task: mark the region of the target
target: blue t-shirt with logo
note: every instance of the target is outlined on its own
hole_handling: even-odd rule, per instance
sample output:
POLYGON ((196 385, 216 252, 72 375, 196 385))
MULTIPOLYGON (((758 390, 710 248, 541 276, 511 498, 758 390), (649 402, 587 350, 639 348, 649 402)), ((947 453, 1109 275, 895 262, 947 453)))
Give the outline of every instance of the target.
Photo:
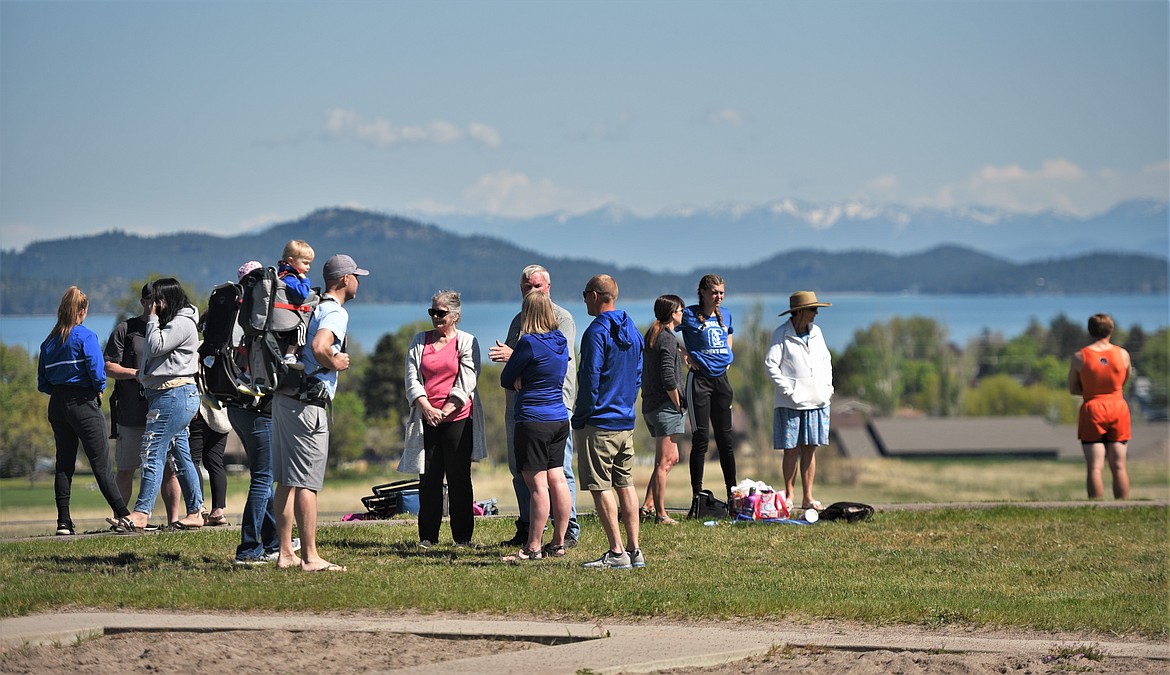
POLYGON ((733 355, 728 338, 733 333, 732 316, 731 311, 721 306, 722 326, 714 313, 704 321, 699 320, 699 305, 693 305, 684 309, 681 323, 675 330, 681 332, 685 349, 689 354, 691 368, 712 377, 722 376, 733 361, 733 355))

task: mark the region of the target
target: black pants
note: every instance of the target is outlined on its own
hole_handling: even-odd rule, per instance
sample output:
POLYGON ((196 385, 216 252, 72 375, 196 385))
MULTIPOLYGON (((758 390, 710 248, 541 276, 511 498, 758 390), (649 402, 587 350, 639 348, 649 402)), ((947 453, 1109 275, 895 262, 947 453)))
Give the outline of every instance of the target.
POLYGON ((728 494, 736 482, 736 464, 732 442, 732 411, 733 393, 726 374, 719 377, 710 377, 692 370, 688 373, 687 387, 688 412, 692 428, 692 440, 689 462, 692 494, 698 494, 703 488, 703 479, 709 435, 713 431, 728 494))
POLYGON ((207 471, 209 476, 212 509, 223 509, 226 505, 227 477, 224 461, 227 439, 227 434, 214 431, 207 424, 200 413, 189 423, 189 444, 193 462, 197 470, 201 462, 207 471))
POLYGON ((58 522, 71 522, 70 509, 71 485, 76 463, 79 442, 91 465, 98 487, 113 511, 119 517, 130 515, 111 472, 105 419, 98 401, 98 394, 94 390, 71 387, 56 387, 50 398, 47 414, 55 439, 56 450, 55 497, 58 513, 58 522))
POLYGON ((437 542, 442 518, 442 505, 444 477, 447 483, 450 520, 453 539, 457 543, 470 543, 474 529, 473 494, 471 475, 472 435, 472 425, 469 419, 442 423, 436 427, 424 425, 425 472, 420 478, 419 539, 437 542))

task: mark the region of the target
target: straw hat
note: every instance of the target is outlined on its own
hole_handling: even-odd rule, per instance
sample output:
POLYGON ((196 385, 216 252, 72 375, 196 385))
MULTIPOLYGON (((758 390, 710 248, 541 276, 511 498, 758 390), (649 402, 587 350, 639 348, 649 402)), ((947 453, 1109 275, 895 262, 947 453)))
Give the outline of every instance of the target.
POLYGON ((825 307, 832 306, 831 303, 819 302, 814 291, 799 291, 794 293, 790 297, 790 309, 780 313, 779 316, 800 310, 817 307, 825 307))

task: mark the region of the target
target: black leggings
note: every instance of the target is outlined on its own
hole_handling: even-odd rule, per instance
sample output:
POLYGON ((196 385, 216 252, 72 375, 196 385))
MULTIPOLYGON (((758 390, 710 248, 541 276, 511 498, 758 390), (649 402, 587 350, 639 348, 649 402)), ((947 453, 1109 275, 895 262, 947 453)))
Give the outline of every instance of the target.
POLYGON ((435 427, 424 425, 425 472, 420 477, 420 509, 418 522, 419 539, 437 543, 442 516, 442 488, 445 477, 447 482, 450 522, 453 538, 456 543, 470 543, 474 529, 473 492, 471 473, 471 458, 473 447, 471 418, 442 423, 435 427))
POLYGON ((692 442, 689 461, 692 493, 697 494, 702 490, 703 478, 710 431, 713 431, 727 492, 736 484, 736 464, 732 441, 732 412, 733 392, 726 375, 711 377, 692 370, 687 375, 686 390, 689 416, 692 430, 692 442))
POLYGON ((226 504, 227 476, 224 461, 227 439, 227 433, 217 432, 210 428, 200 413, 189 423, 189 445, 193 463, 198 471, 201 462, 206 469, 209 477, 212 510, 225 508, 226 504))
POLYGON ((56 449, 55 496, 59 523, 71 523, 70 508, 71 485, 76 463, 79 442, 91 465, 97 485, 118 518, 130 515, 111 472, 105 419, 100 406, 97 392, 91 389, 56 386, 50 398, 47 415, 54 434, 56 449))

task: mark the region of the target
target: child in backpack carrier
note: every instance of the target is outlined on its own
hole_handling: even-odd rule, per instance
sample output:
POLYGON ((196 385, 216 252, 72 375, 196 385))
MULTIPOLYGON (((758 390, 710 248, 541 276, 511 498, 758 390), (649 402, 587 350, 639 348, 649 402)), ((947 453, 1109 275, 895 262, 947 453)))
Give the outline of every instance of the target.
MULTIPOLYGON (((277 272, 278 276, 286 285, 288 302, 295 305, 302 304, 311 292, 310 282, 307 275, 315 255, 314 251, 308 243, 302 240, 292 240, 287 243, 283 250, 282 259, 279 263, 277 272)), ((304 324, 296 338, 290 342, 282 359, 290 369, 302 370, 303 366, 298 359, 298 355, 305 342, 304 324)))

